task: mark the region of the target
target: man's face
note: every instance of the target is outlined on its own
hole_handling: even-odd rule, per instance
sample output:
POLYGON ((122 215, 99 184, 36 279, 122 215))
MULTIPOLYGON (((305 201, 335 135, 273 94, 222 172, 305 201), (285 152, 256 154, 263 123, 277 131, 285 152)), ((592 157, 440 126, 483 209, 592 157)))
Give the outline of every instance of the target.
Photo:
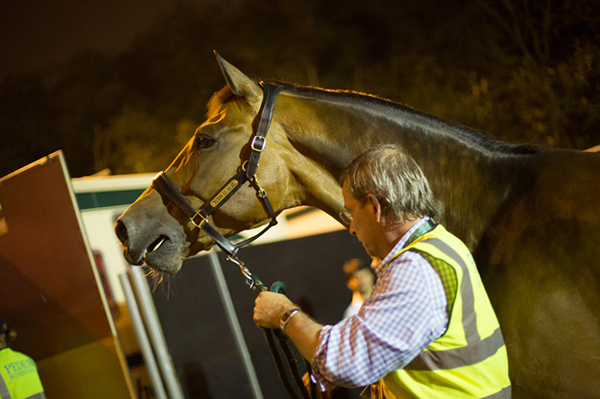
POLYGON ((352 196, 346 183, 343 184, 343 191, 344 205, 346 209, 351 215, 352 219, 349 228, 350 233, 356 236, 370 256, 379 256, 377 250, 378 239, 376 234, 377 230, 376 211, 371 201, 368 201, 364 206, 352 196))

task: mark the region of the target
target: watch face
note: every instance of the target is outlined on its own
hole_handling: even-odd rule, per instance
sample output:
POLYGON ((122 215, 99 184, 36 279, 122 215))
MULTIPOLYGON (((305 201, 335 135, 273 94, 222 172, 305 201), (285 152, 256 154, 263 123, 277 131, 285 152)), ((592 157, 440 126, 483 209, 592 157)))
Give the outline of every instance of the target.
POLYGON ((282 316, 280 320, 280 327, 281 331, 285 334, 285 326, 289 321, 294 314, 300 310, 296 308, 297 309, 292 309, 286 312, 282 316))

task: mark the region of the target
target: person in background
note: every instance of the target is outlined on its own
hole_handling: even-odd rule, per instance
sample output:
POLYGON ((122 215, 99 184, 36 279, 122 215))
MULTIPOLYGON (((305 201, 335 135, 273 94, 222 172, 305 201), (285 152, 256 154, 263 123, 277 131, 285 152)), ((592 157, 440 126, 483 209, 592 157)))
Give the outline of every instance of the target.
POLYGON ((375 283, 376 277, 374 272, 370 266, 379 262, 378 258, 374 258, 372 264, 368 265, 363 259, 357 258, 346 261, 343 266, 343 269, 346 285, 353 293, 351 304, 344 310, 343 319, 357 314, 364 301, 368 299, 375 283))
POLYGON ((500 327, 470 252, 463 242, 435 221, 435 202, 428 182, 418 165, 399 145, 384 145, 371 148, 352 162, 341 174, 342 192, 346 211, 339 216, 345 220, 350 233, 356 236, 370 256, 383 259, 375 268, 377 282, 371 294, 357 314, 332 325, 321 325, 304 313, 284 295, 262 291, 255 301, 254 320, 258 327, 279 328, 289 337, 300 352, 312 365, 312 379, 322 391, 336 386, 355 387, 370 385, 370 390, 363 393, 364 398, 482 398, 507 399, 511 397, 507 353, 500 327))
POLYGON ((24 354, 13 350, 9 347, 16 337, 16 331, 12 330, 4 319, 0 316, 0 399, 44 399, 46 398, 42 384, 38 373, 36 364, 31 358, 24 354))

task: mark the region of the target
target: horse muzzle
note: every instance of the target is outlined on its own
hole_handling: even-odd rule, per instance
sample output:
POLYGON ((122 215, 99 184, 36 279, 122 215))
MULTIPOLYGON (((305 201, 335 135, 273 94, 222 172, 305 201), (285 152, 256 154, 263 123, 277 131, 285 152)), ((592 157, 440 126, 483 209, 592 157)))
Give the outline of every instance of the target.
POLYGON ((123 245, 123 253, 127 262, 133 265, 140 265, 145 264, 155 270, 163 273, 174 274, 178 272, 181 267, 183 260, 187 255, 188 245, 183 226, 174 219, 166 210, 161 201, 151 208, 149 203, 156 196, 150 195, 139 200, 144 203, 144 207, 139 206, 138 202, 134 203, 122 216, 117 219, 115 226, 115 232, 119 240, 123 245), (144 212, 139 211, 144 208, 144 212))

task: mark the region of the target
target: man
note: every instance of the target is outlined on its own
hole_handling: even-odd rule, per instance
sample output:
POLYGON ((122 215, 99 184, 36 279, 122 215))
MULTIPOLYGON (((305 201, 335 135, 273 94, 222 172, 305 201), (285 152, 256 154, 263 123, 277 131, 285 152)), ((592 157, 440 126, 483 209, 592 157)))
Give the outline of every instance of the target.
POLYGON ((374 285, 376 277, 371 267, 364 260, 357 258, 348 260, 344 263, 343 268, 346 285, 353 295, 351 303, 344 312, 343 319, 357 314, 360 308, 364 302, 370 295, 374 285))
POLYGON ((371 398, 510 398, 511 394, 506 351, 498 323, 469 251, 461 241, 433 221, 434 205, 431 189, 422 172, 413 160, 399 146, 385 145, 368 150, 349 165, 342 174, 344 205, 350 216, 349 231, 358 238, 370 256, 383 259, 374 268, 378 279, 371 295, 357 314, 333 326, 322 326, 303 313, 283 295, 262 292, 255 301, 254 320, 259 327, 282 328, 304 357, 312 363, 312 378, 322 391, 337 385, 351 387, 371 384, 371 398))
POLYGON ((36 364, 31 358, 20 352, 13 351, 9 346, 16 337, 16 332, 10 328, 4 319, 0 316, 0 399, 44 399, 46 398, 41 381, 38 374, 36 364))

